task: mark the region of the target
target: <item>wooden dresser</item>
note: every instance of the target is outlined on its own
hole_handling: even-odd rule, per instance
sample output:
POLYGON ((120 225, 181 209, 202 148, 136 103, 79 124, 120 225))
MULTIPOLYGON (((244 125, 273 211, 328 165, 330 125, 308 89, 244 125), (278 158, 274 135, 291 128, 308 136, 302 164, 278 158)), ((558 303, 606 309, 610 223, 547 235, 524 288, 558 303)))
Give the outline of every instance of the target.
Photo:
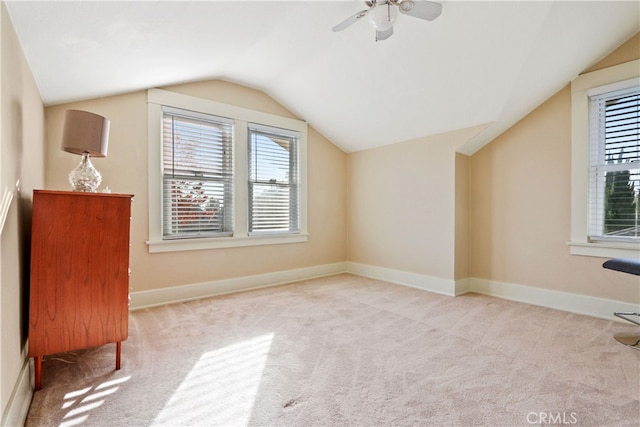
POLYGON ((120 369, 121 342, 128 338, 129 262, 131 209, 132 195, 34 190, 33 209, 31 255, 29 329, 29 357, 34 357, 35 389, 41 389, 42 367, 42 357, 46 355, 102 345, 108 343, 116 343, 116 369, 120 369))

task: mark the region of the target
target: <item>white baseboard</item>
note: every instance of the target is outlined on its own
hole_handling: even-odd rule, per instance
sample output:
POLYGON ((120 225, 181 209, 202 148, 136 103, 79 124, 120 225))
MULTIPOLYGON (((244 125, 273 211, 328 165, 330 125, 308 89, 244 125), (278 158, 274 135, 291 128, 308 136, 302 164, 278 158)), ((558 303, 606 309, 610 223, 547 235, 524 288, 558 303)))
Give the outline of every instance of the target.
POLYGON ((10 398, 5 411, 0 422, 0 426, 24 426, 32 398, 33 392, 31 381, 30 359, 27 358, 22 367, 10 398))
POLYGON ((472 292, 488 295, 505 299, 610 320, 622 320, 612 314, 617 311, 634 312, 640 312, 640 307, 633 304, 612 300, 535 287, 476 278, 470 278, 458 280, 449 280, 430 276, 356 263, 347 262, 347 272, 354 274, 381 280, 450 296, 457 296, 472 292))
POLYGON ((219 295, 248 290, 279 285, 296 281, 343 273, 347 271, 345 263, 328 264, 284 271, 206 282, 145 291, 132 292, 130 306, 132 310, 219 295))
POLYGON ((464 279, 460 279, 455 281, 455 296, 463 295, 464 294, 469 292, 473 292, 474 282, 472 278, 468 278, 464 279))
POLYGON ((535 287, 476 278, 453 280, 353 262, 336 263, 251 276, 185 285, 147 291, 132 292, 131 297, 131 309, 138 309, 271 286, 346 272, 449 296, 458 296, 469 292, 473 292, 569 312, 607 319, 621 320, 613 315, 614 311, 640 312, 640 307, 629 303, 535 287))
POLYGON ((640 307, 634 304, 601 298, 529 286, 493 281, 485 279, 473 278, 470 291, 506 299, 550 308, 610 320, 621 320, 612 314, 617 311, 632 312, 640 312, 640 307))
POLYGON ((436 277, 381 267, 351 262, 347 262, 347 272, 358 275, 416 288, 424 290, 449 296, 456 296, 456 281, 436 277))

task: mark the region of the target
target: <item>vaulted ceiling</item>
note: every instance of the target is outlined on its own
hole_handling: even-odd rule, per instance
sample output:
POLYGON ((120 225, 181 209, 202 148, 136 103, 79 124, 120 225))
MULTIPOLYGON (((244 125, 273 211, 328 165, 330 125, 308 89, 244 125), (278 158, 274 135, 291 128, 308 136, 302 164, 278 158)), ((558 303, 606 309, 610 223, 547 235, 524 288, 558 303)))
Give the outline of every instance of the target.
POLYGON ((361 1, 140 1, 39 1, 7 0, 7 8, 46 106, 196 80, 221 79, 262 90, 347 152, 357 151, 483 124, 488 126, 459 150, 470 154, 504 131, 578 75, 640 30, 640 1, 443 1, 442 15, 432 22, 400 14, 394 25, 394 36, 376 43, 375 32, 363 18, 342 32, 331 32, 333 26, 367 6, 361 1))

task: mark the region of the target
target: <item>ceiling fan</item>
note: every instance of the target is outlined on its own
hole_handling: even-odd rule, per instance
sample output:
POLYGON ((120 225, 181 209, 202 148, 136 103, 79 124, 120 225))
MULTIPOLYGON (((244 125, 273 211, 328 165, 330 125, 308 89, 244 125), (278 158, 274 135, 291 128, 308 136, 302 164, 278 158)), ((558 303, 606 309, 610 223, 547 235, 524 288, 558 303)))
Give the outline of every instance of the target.
POLYGON ((332 28, 334 32, 342 31, 357 21, 368 15, 370 23, 376 31, 376 41, 388 39, 393 33, 393 23, 397 17, 398 11, 403 14, 426 20, 431 21, 438 17, 441 13, 442 9, 442 4, 425 0, 370 0, 365 2, 369 8, 358 12, 343 21, 332 28))

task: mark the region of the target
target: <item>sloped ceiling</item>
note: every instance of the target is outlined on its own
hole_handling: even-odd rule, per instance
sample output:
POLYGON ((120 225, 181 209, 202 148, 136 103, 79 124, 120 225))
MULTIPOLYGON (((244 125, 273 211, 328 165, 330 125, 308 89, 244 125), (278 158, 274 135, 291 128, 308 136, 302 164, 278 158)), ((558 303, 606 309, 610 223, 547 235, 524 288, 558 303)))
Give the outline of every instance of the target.
POLYGON ((223 79, 264 91, 348 153, 484 124, 486 128, 459 150, 464 153, 473 153, 640 30, 640 1, 443 1, 443 15, 431 22, 400 14, 390 39, 376 43, 373 29, 362 19, 343 32, 333 33, 330 28, 366 6, 362 1, 175 1, 43 1, 5 1, 45 104, 50 105, 196 80, 223 79))

